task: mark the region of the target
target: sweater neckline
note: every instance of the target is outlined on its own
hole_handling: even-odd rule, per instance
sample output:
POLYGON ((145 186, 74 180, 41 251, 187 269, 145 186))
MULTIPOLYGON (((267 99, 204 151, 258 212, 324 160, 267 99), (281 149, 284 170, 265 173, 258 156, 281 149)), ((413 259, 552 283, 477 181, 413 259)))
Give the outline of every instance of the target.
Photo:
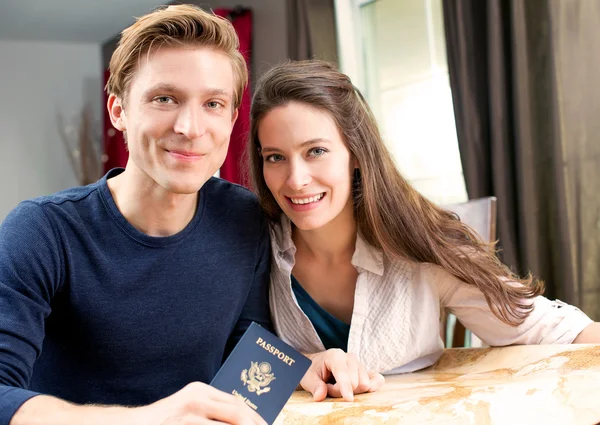
POLYGON ((126 235, 142 245, 157 247, 162 247, 174 244, 183 239, 196 228, 203 215, 206 202, 206 192, 203 186, 198 193, 198 202, 195 215, 187 226, 179 232, 170 236, 160 237, 147 235, 133 226, 123 215, 118 208, 110 191, 107 181, 123 172, 125 168, 114 168, 107 172, 105 176, 97 182, 101 198, 111 217, 116 224, 126 235))

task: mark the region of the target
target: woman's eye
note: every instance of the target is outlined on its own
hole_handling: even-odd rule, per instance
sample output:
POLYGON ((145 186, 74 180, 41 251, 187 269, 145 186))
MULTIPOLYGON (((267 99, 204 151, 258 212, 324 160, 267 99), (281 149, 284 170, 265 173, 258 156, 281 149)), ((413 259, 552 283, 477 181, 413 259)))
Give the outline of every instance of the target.
POLYGON ((321 156, 328 151, 326 149, 317 147, 318 148, 315 148, 311 149, 310 154, 314 156, 321 156))
POLYGON ((269 155, 264 159, 268 162, 272 162, 273 163, 281 161, 283 158, 283 156, 278 154, 271 154, 273 155, 269 155))

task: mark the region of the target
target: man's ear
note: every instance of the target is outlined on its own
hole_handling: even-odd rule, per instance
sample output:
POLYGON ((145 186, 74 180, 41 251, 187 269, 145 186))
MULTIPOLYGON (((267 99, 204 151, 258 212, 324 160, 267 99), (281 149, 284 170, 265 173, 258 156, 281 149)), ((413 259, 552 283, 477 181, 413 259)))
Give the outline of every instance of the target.
POLYGON ((239 115, 239 108, 238 110, 237 108, 233 110, 232 119, 232 126, 234 125, 239 115))
POLYGON ((125 113, 121 98, 118 97, 113 94, 110 94, 107 103, 107 107, 112 124, 117 130, 124 131, 126 130, 125 113))

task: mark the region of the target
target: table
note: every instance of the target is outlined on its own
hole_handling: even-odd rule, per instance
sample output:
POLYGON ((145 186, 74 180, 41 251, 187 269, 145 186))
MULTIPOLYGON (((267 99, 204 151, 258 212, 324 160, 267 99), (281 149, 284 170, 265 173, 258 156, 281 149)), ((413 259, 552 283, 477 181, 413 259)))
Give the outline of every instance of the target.
POLYGON ((600 423, 600 345, 542 345, 536 346, 515 346, 498 348, 446 349, 435 366, 413 373, 386 377, 386 383, 378 392, 355 396, 355 402, 344 402, 340 399, 328 399, 319 403, 313 402, 310 394, 300 391, 294 393, 276 420, 275 425, 359 425, 428 424, 508 424, 512 425, 527 424, 581 424, 588 425, 600 423))

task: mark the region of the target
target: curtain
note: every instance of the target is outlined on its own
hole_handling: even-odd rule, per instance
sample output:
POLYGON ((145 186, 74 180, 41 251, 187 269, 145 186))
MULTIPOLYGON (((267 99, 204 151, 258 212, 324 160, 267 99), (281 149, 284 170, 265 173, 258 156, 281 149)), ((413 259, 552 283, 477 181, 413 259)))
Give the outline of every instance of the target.
POLYGON ((296 60, 317 59, 326 60, 337 64, 337 43, 335 19, 334 0, 287 0, 288 32, 288 48, 290 59, 296 60))
POLYGON ((467 190, 470 198, 493 196, 498 198, 498 236, 502 260, 520 274, 530 271, 547 283, 546 295, 580 306, 590 316, 600 320, 600 196, 589 184, 600 181, 600 144, 592 139, 598 134, 599 90, 593 75, 600 64, 593 46, 600 35, 600 2, 580 0, 443 0, 447 55, 459 145, 467 190))
MULTIPOLYGON (((112 125, 107 107, 108 95, 104 91, 103 98, 103 109, 104 113, 103 122, 103 144, 104 148, 103 163, 104 173, 108 172, 110 169, 118 167, 125 167, 128 159, 128 153, 125 142, 124 137, 122 132, 115 129, 112 125)), ((105 87, 110 74, 107 68, 104 73, 104 83, 103 87, 105 87)))
MULTIPOLYGON (((228 153, 224 163, 220 170, 220 177, 237 184, 248 185, 247 179, 243 170, 242 163, 245 146, 250 126, 249 122, 251 98, 249 83, 243 94, 241 105, 238 112, 238 118, 235 124, 231 135, 228 153)), ((233 9, 215 9, 214 14, 230 19, 235 29, 240 41, 240 50, 244 57, 249 71, 251 71, 251 67, 252 59, 251 55, 252 45, 252 11, 247 8, 238 7, 233 9)))
POLYGON ((558 164, 564 178, 566 205, 562 232, 567 235, 564 239, 569 245, 569 257, 557 259, 560 261, 571 261, 573 286, 564 288, 573 292, 572 299, 596 320, 600 320, 600 193, 597 188, 600 181, 600 87, 597 82, 600 65, 600 58, 597 42, 600 38, 600 2, 587 0, 551 0, 551 35, 554 41, 557 101, 559 106, 560 151, 562 155, 558 164))

